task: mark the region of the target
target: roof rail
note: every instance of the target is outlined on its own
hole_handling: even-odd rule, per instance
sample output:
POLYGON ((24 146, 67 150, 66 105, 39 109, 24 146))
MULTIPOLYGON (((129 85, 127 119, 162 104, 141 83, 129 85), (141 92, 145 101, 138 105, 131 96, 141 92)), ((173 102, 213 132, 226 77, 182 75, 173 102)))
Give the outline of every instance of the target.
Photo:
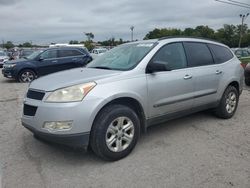
POLYGON ((221 43, 222 45, 222 43, 215 40, 203 37, 188 36, 183 36, 177 35, 179 36, 172 36, 162 37, 158 39, 160 41, 161 40, 175 38, 180 38, 195 39, 200 39, 214 42, 221 43))

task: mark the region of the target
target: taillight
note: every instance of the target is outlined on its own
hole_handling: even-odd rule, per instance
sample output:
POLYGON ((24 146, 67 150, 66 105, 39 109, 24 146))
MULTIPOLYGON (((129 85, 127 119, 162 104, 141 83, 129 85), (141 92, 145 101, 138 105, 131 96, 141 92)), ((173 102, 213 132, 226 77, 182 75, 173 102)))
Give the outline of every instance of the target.
POLYGON ((244 70, 247 64, 243 63, 240 63, 240 65, 241 65, 244 70))

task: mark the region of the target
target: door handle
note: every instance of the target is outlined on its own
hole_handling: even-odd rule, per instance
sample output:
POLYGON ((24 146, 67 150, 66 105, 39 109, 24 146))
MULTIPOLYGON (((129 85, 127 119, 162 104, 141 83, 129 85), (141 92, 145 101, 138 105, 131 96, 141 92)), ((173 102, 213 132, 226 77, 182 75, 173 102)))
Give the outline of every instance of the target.
POLYGON ((218 70, 217 69, 215 73, 217 74, 217 75, 222 73, 222 71, 218 70))
POLYGON ((193 77, 190 75, 185 75, 184 78, 186 80, 191 79, 193 77))
POLYGON ((57 60, 53 60, 55 61, 52 61, 52 63, 57 63, 57 60))
POLYGON ((74 61, 79 60, 76 58, 71 59, 74 61))

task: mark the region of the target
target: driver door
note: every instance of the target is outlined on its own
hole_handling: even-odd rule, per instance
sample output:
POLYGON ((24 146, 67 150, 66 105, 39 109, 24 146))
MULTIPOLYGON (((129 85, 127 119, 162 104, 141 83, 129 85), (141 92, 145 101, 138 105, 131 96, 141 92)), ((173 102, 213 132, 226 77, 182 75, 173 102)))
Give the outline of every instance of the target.
POLYGON ((149 114, 150 118, 152 118, 169 114, 185 110, 192 108, 194 100, 193 97, 194 88, 194 84, 192 76, 193 74, 192 70, 187 68, 187 61, 182 42, 168 44, 159 49, 159 50, 149 63, 160 63, 165 65, 168 71, 149 73, 146 75, 147 79, 148 91, 148 98, 149 114))
POLYGON ((58 50, 56 49, 49 49, 45 51, 40 55, 39 60, 37 65, 38 67, 37 69, 40 76, 49 74, 55 72, 59 71, 58 70, 59 61, 58 60, 58 50))

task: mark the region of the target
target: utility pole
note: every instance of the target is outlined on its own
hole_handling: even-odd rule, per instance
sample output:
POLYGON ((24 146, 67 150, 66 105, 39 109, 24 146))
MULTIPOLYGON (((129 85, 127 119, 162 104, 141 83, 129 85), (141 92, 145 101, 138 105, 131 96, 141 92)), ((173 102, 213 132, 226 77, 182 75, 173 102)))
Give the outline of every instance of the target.
POLYGON ((134 26, 132 26, 130 27, 131 33, 131 40, 133 43, 133 34, 134 26))
POLYGON ((240 49, 241 45, 243 34, 243 30, 244 22, 249 15, 249 13, 245 14, 240 14, 241 22, 240 33, 239 46, 240 49))
POLYGON ((5 43, 3 39, 2 40, 2 48, 4 48, 5 43))

